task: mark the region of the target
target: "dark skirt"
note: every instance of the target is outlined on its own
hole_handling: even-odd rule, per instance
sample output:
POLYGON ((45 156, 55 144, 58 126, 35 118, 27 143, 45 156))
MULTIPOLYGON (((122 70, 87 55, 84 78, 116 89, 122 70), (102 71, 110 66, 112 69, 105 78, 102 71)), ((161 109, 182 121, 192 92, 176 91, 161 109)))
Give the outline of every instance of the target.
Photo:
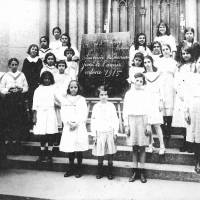
POLYGON ((29 137, 29 121, 27 109, 25 101, 25 95, 22 93, 13 93, 11 94, 6 94, 3 101, 3 128, 6 139, 18 141, 25 140, 29 137))

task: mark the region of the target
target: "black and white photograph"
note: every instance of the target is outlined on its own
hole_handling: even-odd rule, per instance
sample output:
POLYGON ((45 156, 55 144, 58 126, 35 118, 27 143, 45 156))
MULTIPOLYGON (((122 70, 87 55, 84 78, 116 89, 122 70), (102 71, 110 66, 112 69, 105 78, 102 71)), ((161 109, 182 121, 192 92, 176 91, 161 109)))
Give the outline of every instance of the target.
POLYGON ((200 200, 200 195, 200 7, 200 0, 0 0, 0 200, 192 200, 200 200))

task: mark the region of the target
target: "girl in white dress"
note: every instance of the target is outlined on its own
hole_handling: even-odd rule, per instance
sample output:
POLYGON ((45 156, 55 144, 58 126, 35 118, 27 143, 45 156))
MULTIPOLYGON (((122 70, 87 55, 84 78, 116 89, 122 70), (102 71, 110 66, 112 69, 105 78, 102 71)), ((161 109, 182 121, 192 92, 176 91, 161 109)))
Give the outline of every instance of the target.
POLYGON ((185 27, 184 34, 184 40, 180 42, 177 48, 176 57, 177 58, 175 58, 177 62, 180 62, 181 60, 181 51, 182 47, 187 46, 191 47, 193 56, 195 61, 197 60, 200 54, 200 46, 199 42, 194 39, 195 35, 195 33, 194 28, 188 27, 186 29, 185 27))
MULTIPOLYGON (((163 124, 163 113, 162 115, 163 107, 163 97, 164 99, 163 92, 163 81, 162 74, 156 71, 158 70, 154 67, 153 62, 153 58, 150 56, 146 56, 144 59, 144 65, 146 69, 147 73, 144 73, 146 80, 147 84, 146 86, 146 90, 148 90, 149 95, 149 99, 148 101, 150 102, 151 106, 149 110, 149 123, 154 126, 156 132, 158 136, 160 142, 160 146, 159 155, 163 155, 165 152, 165 147, 163 139, 163 135, 160 124, 163 124)), ((147 152, 152 153, 154 148, 153 147, 153 141, 151 141, 151 142, 147 151, 147 152)))
POLYGON ((187 123, 187 132, 186 141, 190 142, 194 146, 195 158, 196 162, 195 169, 194 169, 196 173, 200 174, 200 122, 199 124, 200 118, 200 58, 198 58, 196 64, 196 73, 191 73, 191 75, 188 79, 188 83, 189 82, 187 91, 185 99, 185 119, 187 123))
POLYGON ((99 94, 100 102, 94 105, 92 112, 91 123, 91 129, 94 143, 93 148, 92 154, 96 156, 98 156, 98 172, 96 178, 99 179, 103 176, 103 165, 104 155, 108 155, 108 179, 111 180, 113 179, 113 156, 117 151, 116 144, 117 135, 119 127, 119 122, 115 107, 113 103, 107 101, 108 99, 108 95, 107 90, 104 86, 100 86, 98 89, 99 94))
MULTIPOLYGON (((55 85, 57 89, 57 90, 56 94, 61 95, 66 95, 67 90, 69 83, 72 79, 71 78, 68 74, 65 73, 67 66, 66 62, 63 60, 60 61, 58 61, 57 66, 57 67, 59 71, 60 72, 55 75, 55 85)), ((55 135, 55 141, 54 145, 57 146, 59 145, 60 141, 60 136, 62 132, 63 127, 60 112, 60 108, 61 110, 59 99, 57 102, 56 108, 56 112, 58 123, 58 125, 59 133, 55 135)))
POLYGON ((83 152, 88 150, 89 146, 88 141, 88 134, 86 128, 86 122, 88 113, 87 108, 87 106, 85 98, 80 95, 80 87, 77 81, 72 80, 69 84, 68 90, 67 91, 67 95, 65 96, 60 100, 61 104, 61 116, 64 126, 60 144, 60 151, 62 151, 68 153, 69 157, 69 168, 65 174, 64 177, 68 177, 74 175, 75 172, 76 179, 77 178, 81 177, 82 173, 82 166, 83 152), (77 163, 78 161, 77 169, 78 170, 74 171, 74 166, 75 152, 77 155, 77 163))
POLYGON ((59 72, 57 68, 56 67, 56 58, 54 54, 50 52, 51 53, 48 53, 45 55, 44 62, 45 65, 43 67, 41 71, 41 75, 44 71, 48 71, 52 73, 54 77, 55 80, 55 77, 59 72))
POLYGON ((191 153, 192 153, 192 149, 190 143, 186 141, 186 131, 187 123, 185 122, 184 115, 184 103, 185 95, 187 87, 187 80, 190 75, 191 72, 194 72, 195 68, 195 65, 193 56, 192 52, 192 48, 187 46, 183 46, 181 52, 181 61, 179 65, 175 74, 174 81, 174 88, 176 92, 176 96, 174 106, 173 117, 172 126, 181 128, 184 138, 184 143, 182 147, 180 149, 181 152, 187 151, 191 153))
POLYGON ((145 56, 148 55, 152 55, 151 51, 150 50, 147 46, 147 42, 146 35, 143 33, 139 33, 134 40, 134 44, 130 47, 129 54, 129 66, 132 66, 132 63, 134 59, 135 54, 138 52, 142 53, 144 57, 145 56))
POLYGON ((8 131, 5 133, 8 137, 9 142, 17 141, 16 142, 20 145, 22 138, 24 141, 27 137, 29 132, 28 125, 28 116, 25 108, 25 94, 28 90, 28 84, 25 76, 23 72, 18 71, 19 61, 15 58, 11 58, 8 62, 8 64, 10 71, 4 74, 4 75, 1 81, 1 92, 4 96, 3 111, 1 111, 3 114, 3 124, 4 124, 3 128, 8 131))
POLYGON ((155 65, 155 66, 158 70, 158 72, 161 72, 163 76, 164 88, 164 110, 163 108, 164 123, 161 127, 163 132, 164 137, 168 138, 169 140, 170 136, 171 127, 173 112, 175 95, 175 91, 173 85, 173 81, 175 72, 177 68, 177 63, 174 59, 170 57, 171 51, 171 49, 170 45, 166 44, 163 44, 162 47, 162 53, 163 57, 156 60, 155 65))
POLYGON ((62 42, 60 40, 61 33, 61 29, 59 27, 55 27, 54 29, 53 27, 52 33, 54 37, 54 39, 50 42, 49 47, 54 51, 55 51, 61 47, 62 46, 62 42))
POLYGON ((79 60, 80 55, 76 47, 71 45, 71 40, 70 36, 66 33, 63 33, 61 36, 60 41, 61 39, 62 45, 62 46, 55 51, 54 52, 57 59, 58 60, 65 60, 64 51, 68 48, 72 48, 74 50, 75 54, 72 58, 73 61, 78 62, 79 60))
POLYGON ((161 45, 165 44, 169 44, 170 45, 172 57, 175 58, 176 52, 177 51, 176 48, 176 44, 175 39, 170 33, 169 27, 168 27, 167 23, 163 22, 160 22, 157 27, 157 31, 156 36, 154 40, 154 41, 158 41, 162 44, 161 45))
POLYGON ((145 169, 144 171, 146 155, 145 151, 145 147, 149 146, 149 137, 151 134, 151 126, 148 121, 148 109, 150 105, 148 105, 148 94, 147 90, 143 87, 145 83, 145 78, 143 74, 138 72, 135 76, 134 87, 128 91, 125 95, 124 102, 123 115, 125 130, 126 135, 127 133, 127 145, 132 147, 133 149, 133 171, 131 177, 129 178, 129 182, 134 182, 136 179, 138 174, 140 173, 141 182, 146 183, 147 181, 145 175, 145 169), (138 169, 138 150, 140 153, 140 169, 138 169))
POLYGON ((54 136, 55 133, 58 133, 57 119, 56 116, 54 100, 55 93, 56 89, 54 83, 54 79, 52 73, 48 71, 46 71, 42 73, 39 83, 41 85, 35 90, 33 100, 33 122, 35 125, 34 130, 34 134, 36 135, 40 135, 41 143, 41 148, 40 155, 36 162, 40 163, 46 159, 48 163, 52 163, 52 155, 54 136), (48 144, 48 151, 46 156, 45 147, 47 142, 48 144))
POLYGON ((75 54, 74 50, 71 48, 67 48, 66 50, 65 48, 64 54, 67 65, 67 70, 66 68, 67 73, 72 79, 73 80, 77 80, 77 78, 79 70, 78 63, 72 60, 72 59, 75 54))
POLYGON ((145 72, 144 63, 144 55, 142 53, 138 52, 139 53, 136 53, 134 57, 130 67, 129 70, 129 78, 127 80, 131 85, 131 81, 134 80, 134 75, 139 72, 139 73, 143 73, 145 72))

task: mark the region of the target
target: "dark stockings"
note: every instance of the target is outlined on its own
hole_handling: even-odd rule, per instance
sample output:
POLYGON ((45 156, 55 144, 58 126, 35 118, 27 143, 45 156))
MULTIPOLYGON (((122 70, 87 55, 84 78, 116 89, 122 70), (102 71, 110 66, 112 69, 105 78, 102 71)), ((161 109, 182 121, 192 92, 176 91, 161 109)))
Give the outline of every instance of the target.
POLYGON ((171 127, 172 121, 172 116, 164 116, 163 118, 164 122, 165 123, 161 125, 161 126, 163 133, 164 137, 166 138, 170 138, 171 127))

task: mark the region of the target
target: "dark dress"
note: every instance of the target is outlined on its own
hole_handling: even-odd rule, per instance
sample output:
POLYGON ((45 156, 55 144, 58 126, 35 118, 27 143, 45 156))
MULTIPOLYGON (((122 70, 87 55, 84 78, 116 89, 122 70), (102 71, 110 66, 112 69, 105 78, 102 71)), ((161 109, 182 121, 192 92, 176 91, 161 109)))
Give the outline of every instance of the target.
POLYGON ((33 116, 32 110, 33 98, 34 92, 35 90, 38 86, 38 84, 40 76, 41 69, 43 68, 43 64, 41 59, 39 57, 38 60, 36 62, 32 61, 30 62, 28 58, 26 58, 23 63, 22 71, 25 75, 29 88, 29 89, 27 93, 25 99, 26 97, 26 107, 28 111, 29 115, 29 121, 30 129, 33 128, 32 118, 33 116))
MULTIPOLYGON (((191 47, 192 49, 193 56, 195 60, 196 61, 200 55, 200 46, 199 42, 195 41, 191 47)), ((175 59, 177 62, 180 62, 181 58, 181 53, 180 55, 182 47, 187 45, 188 44, 184 41, 183 41, 178 45, 176 54, 175 59)))
POLYGON ((29 135, 28 122, 28 116, 26 111, 25 102, 25 93, 19 92, 3 92, 4 87, 8 87, 6 86, 9 85, 9 82, 21 83, 22 80, 23 82, 21 86, 27 88, 27 83, 24 74, 21 72, 15 72, 19 74, 15 76, 11 75, 13 74, 9 72, 4 75, 4 76, 2 80, 2 87, 3 85, 2 94, 2 105, 1 103, 2 108, 1 113, 2 111, 2 125, 3 133, 6 139, 10 141, 15 141, 19 142, 23 140, 26 140, 29 135))
POLYGON ((22 71, 25 75, 26 79, 28 83, 29 89, 27 93, 27 98, 29 102, 30 107, 31 105, 30 109, 32 109, 32 105, 34 92, 37 87, 38 87, 38 83, 40 76, 41 69, 43 68, 42 60, 39 57, 37 61, 38 62, 31 62, 26 58, 23 63, 22 71))

